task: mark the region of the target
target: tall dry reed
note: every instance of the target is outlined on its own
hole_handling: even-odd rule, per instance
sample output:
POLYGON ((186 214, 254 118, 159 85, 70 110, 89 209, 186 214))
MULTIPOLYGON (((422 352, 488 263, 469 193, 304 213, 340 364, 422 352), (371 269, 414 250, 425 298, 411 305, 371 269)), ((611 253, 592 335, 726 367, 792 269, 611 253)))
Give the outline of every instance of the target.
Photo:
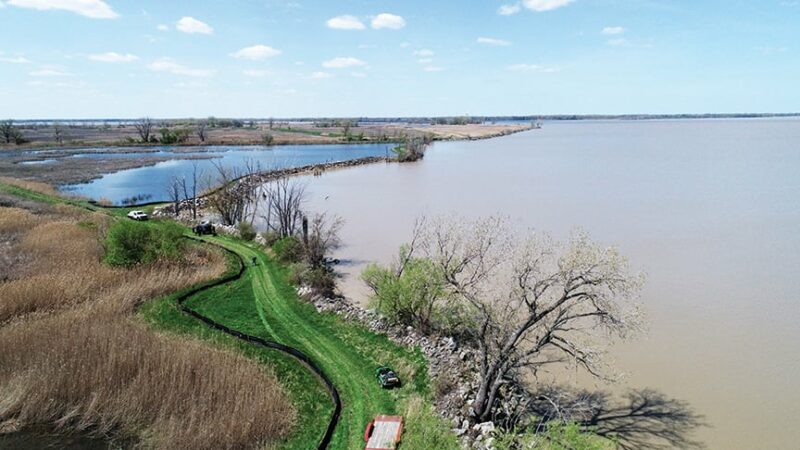
POLYGON ((54 209, 48 214, 35 214, 21 208, 0 208, 0 234, 16 234, 0 248, 0 254, 15 253, 27 256, 13 279, 0 283, 0 421, 14 418, 25 424, 50 424, 73 430, 88 430, 94 433, 116 433, 137 439, 147 448, 253 448, 271 444, 288 434, 296 413, 274 375, 244 357, 188 338, 158 334, 139 322, 132 312, 142 302, 218 276, 225 270, 225 259, 220 252, 191 245, 183 262, 162 262, 130 269, 111 268, 102 263, 101 237, 109 219, 104 215, 67 207, 54 209))
POLYGON ((9 185, 49 195, 56 196, 60 194, 50 185, 46 183, 9 177, 0 177, 0 183, 9 185))
POLYGON ((142 446, 157 448, 249 448, 262 446, 286 434, 292 424, 295 412, 273 374, 245 358, 186 339, 156 334, 131 318, 117 318, 95 314, 86 307, 61 314, 0 329, 0 417, 17 419, 23 423, 50 423, 67 429, 88 430, 94 433, 122 432, 140 437, 142 446))

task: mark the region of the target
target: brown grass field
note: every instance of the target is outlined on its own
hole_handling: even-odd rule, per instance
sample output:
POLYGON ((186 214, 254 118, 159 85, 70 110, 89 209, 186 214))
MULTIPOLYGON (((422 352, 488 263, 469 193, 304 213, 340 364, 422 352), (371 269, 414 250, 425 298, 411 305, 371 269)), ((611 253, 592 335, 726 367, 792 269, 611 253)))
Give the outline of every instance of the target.
MULTIPOLYGON (((275 123, 271 129, 265 122, 239 127, 226 126, 207 128, 204 142, 196 134, 197 124, 190 123, 172 123, 167 126, 170 130, 187 129, 190 133, 187 140, 181 144, 190 146, 207 145, 259 145, 263 143, 265 133, 273 137, 273 145, 294 144, 325 144, 394 141, 400 141, 404 136, 418 132, 432 134, 436 140, 473 139, 492 137, 529 129, 529 125, 482 124, 446 125, 431 125, 424 123, 389 122, 381 124, 363 124, 349 128, 349 137, 345 136, 345 129, 340 126, 322 126, 309 122, 287 122, 275 123)), ((13 150, 41 147, 102 146, 123 146, 137 144, 140 138, 134 125, 101 126, 97 125, 78 125, 62 126, 62 143, 56 142, 53 126, 48 125, 20 125, 20 130, 28 142, 22 145, 0 143, 0 149, 13 150)), ((157 122, 152 131, 154 137, 158 138, 163 125, 157 122)))
POLYGON ((290 432, 296 413, 273 373, 240 355, 188 338, 158 333, 148 328, 133 313, 136 306, 145 301, 218 276, 225 270, 226 260, 218 251, 191 245, 183 262, 159 263, 129 270, 108 267, 101 262, 103 251, 101 239, 110 217, 67 206, 52 206, 29 201, 17 201, 5 194, 0 207, 0 263, 9 262, 0 268, 0 422, 28 425, 44 424, 67 430, 132 439, 144 448, 264 448, 280 440, 290 432))

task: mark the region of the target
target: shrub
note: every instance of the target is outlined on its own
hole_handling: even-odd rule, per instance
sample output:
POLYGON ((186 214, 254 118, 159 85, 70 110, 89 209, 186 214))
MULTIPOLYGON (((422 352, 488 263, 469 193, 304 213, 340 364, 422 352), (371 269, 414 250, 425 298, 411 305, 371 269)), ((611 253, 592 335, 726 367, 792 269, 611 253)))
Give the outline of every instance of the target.
POLYGON ((498 450, 519 450, 533 448, 548 450, 608 450, 615 447, 611 441, 602 438, 590 432, 583 431, 581 426, 573 423, 568 424, 552 422, 546 428, 539 433, 529 432, 521 432, 517 430, 505 431, 498 431, 495 436, 494 447, 498 450))
POLYGON ((293 236, 289 236, 278 240, 273 244, 272 248, 279 260, 285 263, 295 263, 301 261, 303 257, 303 246, 301 241, 297 238, 293 236))
POLYGON ((106 254, 105 259, 106 263, 113 266, 131 267, 140 264, 144 264, 160 260, 177 260, 181 258, 184 245, 183 230, 179 225, 169 222, 163 223, 160 227, 132 221, 122 220, 114 223, 109 229, 105 241, 106 254))
POLYGON ((462 448, 457 438, 451 431, 447 423, 433 412, 431 408, 425 405, 419 397, 414 397, 408 401, 404 414, 405 424, 402 444, 402 448, 416 449, 458 450, 462 448))
POLYGON ((247 241, 253 241, 257 234, 254 228, 250 223, 246 222, 241 222, 237 225, 237 229, 239 232, 240 238, 247 241))
POLYGON ((362 278, 374 293, 371 299, 372 306, 393 323, 414 327, 425 333, 429 333, 435 330, 454 332, 460 322, 460 308, 452 308, 443 277, 430 260, 422 258, 405 258, 405 250, 401 249, 400 261, 405 261, 402 272, 393 267, 384 267, 374 264, 367 267, 362 274, 362 278))
POLYGON ((160 129, 161 138, 159 139, 160 143, 165 144, 172 144, 176 143, 178 139, 176 135, 169 130, 169 129, 165 127, 160 129))
POLYGON ((327 297, 333 297, 336 285, 333 272, 323 267, 318 267, 316 268, 308 269, 303 272, 302 283, 312 288, 314 292, 318 293, 327 297))
POLYGON ((261 235, 265 243, 268 247, 272 247, 280 238, 280 236, 277 232, 273 231, 266 231, 261 234, 261 235))

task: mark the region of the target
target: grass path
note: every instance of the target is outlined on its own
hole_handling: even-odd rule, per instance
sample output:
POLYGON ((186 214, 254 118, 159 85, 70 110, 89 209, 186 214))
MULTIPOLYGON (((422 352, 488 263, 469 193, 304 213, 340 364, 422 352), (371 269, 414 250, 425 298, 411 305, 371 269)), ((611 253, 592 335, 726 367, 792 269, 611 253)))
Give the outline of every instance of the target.
MULTIPOLYGON (((310 357, 330 377, 340 394, 343 406, 342 413, 331 443, 330 449, 363 449, 363 431, 367 423, 377 414, 397 414, 400 410, 399 404, 406 398, 414 394, 427 396, 426 362, 420 353, 397 346, 384 337, 373 334, 358 325, 345 322, 338 317, 318 313, 312 306, 299 300, 293 287, 287 282, 285 270, 260 249, 229 238, 208 239, 235 252, 249 262, 255 257, 258 266, 249 268, 236 286, 221 286, 188 300, 186 304, 207 317, 239 331, 296 348, 310 357), (374 369, 381 364, 393 364, 407 383, 401 389, 389 391, 380 388, 374 376, 374 369), (255 308, 256 314, 245 312, 249 308, 255 308)), ((302 434, 321 430, 297 430, 302 434)), ((317 401, 331 403, 328 396, 317 401)))

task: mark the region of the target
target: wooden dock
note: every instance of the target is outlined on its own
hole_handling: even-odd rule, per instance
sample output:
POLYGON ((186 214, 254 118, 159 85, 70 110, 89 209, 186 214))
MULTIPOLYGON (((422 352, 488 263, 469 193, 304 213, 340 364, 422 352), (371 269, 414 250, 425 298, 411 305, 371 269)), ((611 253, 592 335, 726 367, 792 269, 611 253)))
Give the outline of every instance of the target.
POLYGON ((385 416, 381 415, 376 417, 368 426, 365 432, 366 450, 390 450, 395 449, 400 440, 403 426, 403 419, 399 416, 385 416))

